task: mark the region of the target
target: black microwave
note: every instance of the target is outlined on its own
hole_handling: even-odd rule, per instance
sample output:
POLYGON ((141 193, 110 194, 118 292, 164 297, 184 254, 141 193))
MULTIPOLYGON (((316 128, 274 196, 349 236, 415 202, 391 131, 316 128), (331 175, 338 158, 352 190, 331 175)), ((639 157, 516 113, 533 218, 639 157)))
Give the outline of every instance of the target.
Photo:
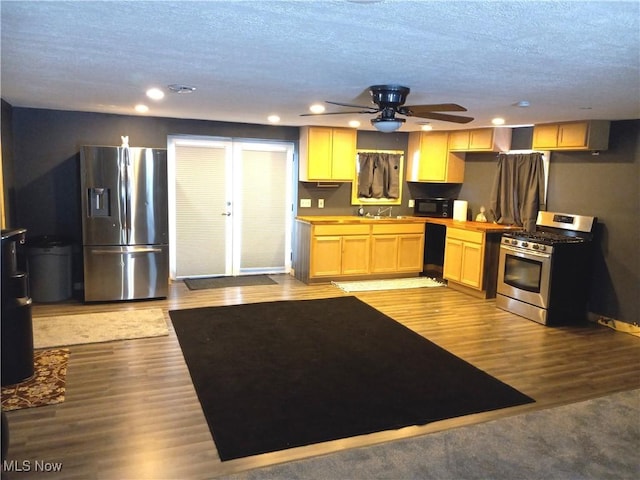
POLYGON ((429 217, 452 218, 453 216, 453 206, 454 200, 446 198, 420 198, 414 200, 414 215, 417 216, 429 217))

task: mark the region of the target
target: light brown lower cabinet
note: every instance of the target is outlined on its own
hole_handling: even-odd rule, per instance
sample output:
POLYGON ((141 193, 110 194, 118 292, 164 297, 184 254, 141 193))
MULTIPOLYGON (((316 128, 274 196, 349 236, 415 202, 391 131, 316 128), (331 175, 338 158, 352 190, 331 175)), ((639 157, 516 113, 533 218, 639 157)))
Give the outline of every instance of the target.
POLYGON ((499 253, 500 234, 490 234, 478 231, 467 230, 460 228, 447 228, 445 243, 443 276, 448 282, 449 286, 481 298, 495 298, 497 268, 497 257, 499 253))
POLYGON ((366 274, 369 272, 369 265, 370 235, 322 235, 314 236, 312 240, 312 250, 314 254, 311 260, 311 275, 315 277, 366 274))
POLYGON ((297 239, 295 276, 306 283, 323 282, 340 279, 350 279, 385 278, 418 275, 423 269, 424 245, 424 223, 360 224, 315 225, 297 221, 297 239))

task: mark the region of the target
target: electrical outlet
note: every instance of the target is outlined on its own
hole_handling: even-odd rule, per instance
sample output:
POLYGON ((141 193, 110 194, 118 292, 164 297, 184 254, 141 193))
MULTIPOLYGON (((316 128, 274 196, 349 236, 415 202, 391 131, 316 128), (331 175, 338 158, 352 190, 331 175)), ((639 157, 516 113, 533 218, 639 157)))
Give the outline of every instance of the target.
POLYGON ((318 199, 318 208, 324 208, 324 199, 318 199))
POLYGON ((307 208, 311 207, 311 199, 300 199, 300 207, 303 208, 307 208))
POLYGON ((411 208, 415 207, 414 206, 414 202, 415 203, 413 199, 409 199, 408 203, 408 207, 411 208))

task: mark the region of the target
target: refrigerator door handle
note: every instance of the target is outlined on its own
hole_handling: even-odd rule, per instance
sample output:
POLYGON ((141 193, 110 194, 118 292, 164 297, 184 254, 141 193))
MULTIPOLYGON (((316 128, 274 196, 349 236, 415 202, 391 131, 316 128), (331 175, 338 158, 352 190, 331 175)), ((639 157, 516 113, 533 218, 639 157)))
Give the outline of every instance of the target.
POLYGON ((123 249, 92 249, 90 253, 97 254, 114 254, 119 255, 126 254, 149 253, 161 253, 163 249, 154 247, 128 247, 123 249))
POLYGON ((131 243, 131 227, 132 223, 131 218, 131 191, 132 187, 130 183, 131 182, 130 167, 131 163, 130 158, 130 150, 128 146, 123 148, 124 160, 124 166, 123 170, 124 174, 124 185, 125 191, 124 200, 124 217, 125 219, 124 226, 126 233, 126 242, 127 244, 131 243))

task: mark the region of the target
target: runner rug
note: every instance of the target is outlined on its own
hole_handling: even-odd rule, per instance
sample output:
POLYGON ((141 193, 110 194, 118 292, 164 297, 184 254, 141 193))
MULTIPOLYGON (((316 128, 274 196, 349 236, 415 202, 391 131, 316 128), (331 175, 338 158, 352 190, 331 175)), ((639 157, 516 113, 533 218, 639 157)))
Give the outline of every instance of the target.
POLYGON ((446 285, 432 278, 424 277, 413 277, 411 278, 405 278, 381 280, 372 280, 345 282, 332 282, 332 284, 346 292, 376 291, 387 290, 422 288, 442 287, 446 285))
POLYGON ((34 343, 34 348, 48 348, 58 346, 67 346, 81 344, 106 342, 110 341, 161 336, 168 335, 168 328, 162 309, 158 308, 121 311, 67 315, 47 317, 36 317, 32 318, 34 343))
POLYGON ((221 460, 227 460, 380 431, 387 430, 533 402, 531 398, 450 353, 353 296, 315 300, 283 301, 170 311, 170 316, 221 460))
POLYGON ((54 349, 34 351, 34 375, 28 379, 17 384, 4 386, 1 389, 1 403, 3 411, 8 411, 54 404, 63 402, 65 398, 67 365, 69 354, 69 349, 54 349))

